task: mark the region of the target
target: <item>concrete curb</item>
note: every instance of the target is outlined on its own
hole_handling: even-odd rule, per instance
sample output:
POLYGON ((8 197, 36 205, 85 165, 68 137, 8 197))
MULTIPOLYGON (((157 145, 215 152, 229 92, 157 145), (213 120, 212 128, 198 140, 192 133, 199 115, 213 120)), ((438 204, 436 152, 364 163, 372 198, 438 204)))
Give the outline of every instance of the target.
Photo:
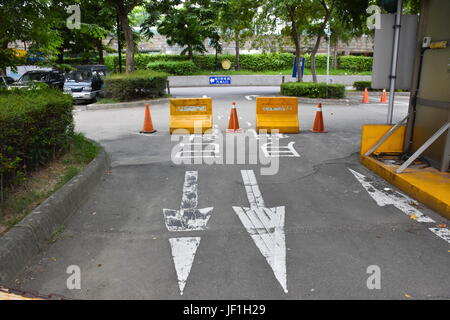
POLYGON ((17 274, 22 271, 32 258, 43 250, 48 245, 55 231, 64 223, 66 219, 77 211, 90 192, 95 188, 106 170, 110 167, 110 159, 102 147, 100 152, 96 158, 92 160, 82 172, 73 178, 56 192, 37 207, 32 212, 0 238, 0 284, 10 284, 14 281, 17 274))
POLYGON ((81 108, 76 107, 78 108, 75 109, 82 110, 103 110, 108 109, 129 108, 144 107, 146 103, 151 105, 150 106, 153 104, 157 104, 168 103, 171 98, 163 98, 161 99, 144 100, 128 102, 124 102, 105 104, 90 104, 85 106, 81 106, 81 108))

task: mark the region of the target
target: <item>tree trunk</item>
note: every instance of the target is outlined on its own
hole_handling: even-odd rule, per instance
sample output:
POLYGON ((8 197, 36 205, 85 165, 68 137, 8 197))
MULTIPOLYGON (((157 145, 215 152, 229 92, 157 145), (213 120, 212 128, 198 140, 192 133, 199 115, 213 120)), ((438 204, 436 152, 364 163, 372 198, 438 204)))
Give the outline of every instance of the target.
POLYGON ((338 41, 337 39, 334 45, 333 62, 333 68, 336 69, 337 69, 338 65, 337 49, 338 45, 338 41))
POLYGON ((300 63, 301 54, 300 41, 299 34, 297 29, 297 25, 295 17, 295 9, 294 7, 290 7, 288 8, 291 21, 292 24, 291 29, 291 36, 293 41, 295 45, 296 69, 297 67, 297 82, 302 82, 302 79, 303 75, 301 74, 300 63))
POLYGON ((315 59, 317 52, 320 45, 321 37, 321 35, 320 35, 318 36, 317 37, 316 42, 312 50, 310 59, 311 61, 311 72, 313 80, 313 82, 317 83, 316 61, 316 59, 315 59))
POLYGON ((118 8, 118 15, 120 22, 124 35, 126 46, 126 73, 130 73, 134 71, 134 58, 135 48, 133 38, 132 30, 129 23, 128 16, 128 12, 122 8, 118 8))
POLYGON ((324 20, 320 28, 319 34, 318 34, 315 45, 311 53, 311 71, 313 79, 313 82, 317 82, 316 62, 315 59, 320 43, 322 36, 322 30, 326 27, 331 15, 335 1, 331 1, 330 8, 328 8, 325 1, 321 1, 322 6, 324 7, 325 13, 324 20))
POLYGON ((240 70, 240 50, 239 45, 240 47, 239 39, 239 35, 240 34, 236 33, 235 40, 235 47, 236 59, 236 63, 235 70, 240 70))
POLYGON ((188 56, 189 60, 193 60, 193 50, 191 45, 188 45, 188 56))
POLYGON ((103 65, 104 63, 103 46, 102 41, 103 40, 99 39, 97 41, 96 47, 97 46, 98 55, 99 55, 98 63, 103 65))

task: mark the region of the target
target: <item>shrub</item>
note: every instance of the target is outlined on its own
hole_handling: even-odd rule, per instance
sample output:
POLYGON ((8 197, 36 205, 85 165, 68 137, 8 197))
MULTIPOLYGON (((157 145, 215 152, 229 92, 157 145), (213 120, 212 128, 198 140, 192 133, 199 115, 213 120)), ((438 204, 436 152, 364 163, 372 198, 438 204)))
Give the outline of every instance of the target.
POLYGON ((137 71, 130 74, 112 74, 104 79, 104 90, 105 98, 116 99, 119 101, 128 101, 136 99, 155 98, 164 95, 167 84, 167 74, 165 73, 150 71, 137 71))
POLYGON ((74 126, 72 112, 73 101, 71 97, 53 89, 39 89, 37 90, 21 90, 1 91, 0 96, 0 173, 3 177, 5 183, 11 183, 15 178, 44 164, 66 150, 72 139, 74 126))
POLYGON ((322 83, 300 82, 290 82, 281 84, 281 94, 287 96, 295 96, 313 98, 345 98, 345 86, 342 84, 330 84, 322 83))
POLYGON ((349 71, 359 72, 372 71, 372 67, 373 59, 372 57, 360 56, 340 56, 338 61, 339 63, 339 68, 344 69, 351 70, 349 71))
POLYGON ((152 62, 147 65, 147 68, 151 70, 165 72, 174 75, 189 75, 194 73, 198 69, 192 61, 188 60, 189 61, 170 61, 152 62))
POLYGON ((353 84, 353 88, 354 86, 356 90, 358 90, 362 91, 366 88, 370 91, 375 89, 372 89, 371 86, 371 81, 355 81, 353 84))

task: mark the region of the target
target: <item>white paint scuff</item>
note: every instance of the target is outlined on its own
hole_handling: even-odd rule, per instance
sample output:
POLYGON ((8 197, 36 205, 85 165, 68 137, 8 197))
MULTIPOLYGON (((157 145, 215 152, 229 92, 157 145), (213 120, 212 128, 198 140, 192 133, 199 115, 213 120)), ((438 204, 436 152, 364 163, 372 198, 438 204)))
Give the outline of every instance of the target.
POLYGON ((436 222, 429 217, 425 215, 415 207, 419 204, 417 201, 401 193, 390 188, 385 188, 376 184, 376 183, 369 178, 349 168, 349 170, 361 184, 375 201, 381 207, 388 205, 392 205, 399 209, 411 218, 419 222, 431 223, 436 222))
POLYGON ((429 228, 429 230, 439 237, 443 239, 445 241, 450 244, 450 230, 446 228, 429 228))
POLYGON ((266 208, 264 201, 256 180, 253 170, 241 170, 241 174, 243 179, 250 207, 233 207, 233 209, 240 219, 242 223, 273 271, 276 278, 282 287, 285 293, 287 293, 286 253, 285 234, 284 230, 285 220, 285 206, 270 208, 266 208))
POLYGON ((197 209, 198 203, 198 171, 185 171, 185 180, 183 186, 183 190, 181 204, 179 210, 167 209, 163 209, 163 212, 166 226, 169 231, 186 231, 205 230, 210 217, 213 211, 213 207, 210 207, 201 209, 197 209))
POLYGON ((195 255, 201 239, 200 237, 184 237, 180 238, 170 238, 169 240, 170 244, 175 267, 177 275, 180 292, 182 296, 194 259, 195 255))

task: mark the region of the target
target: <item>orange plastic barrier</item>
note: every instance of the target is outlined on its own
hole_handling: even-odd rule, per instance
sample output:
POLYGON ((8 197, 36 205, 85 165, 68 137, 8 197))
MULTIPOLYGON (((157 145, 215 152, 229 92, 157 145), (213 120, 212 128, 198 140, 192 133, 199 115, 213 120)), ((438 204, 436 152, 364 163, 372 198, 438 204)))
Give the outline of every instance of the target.
POLYGON ((195 130, 202 133, 212 128, 212 98, 196 98, 194 99, 170 99, 170 131, 171 135, 176 129, 183 129, 187 130, 191 133, 197 133, 195 130))
POLYGON ((275 97, 256 97, 256 129, 259 133, 260 130, 267 130, 269 134, 271 131, 276 129, 281 133, 299 133, 298 106, 298 97, 285 97, 281 98, 275 97))

